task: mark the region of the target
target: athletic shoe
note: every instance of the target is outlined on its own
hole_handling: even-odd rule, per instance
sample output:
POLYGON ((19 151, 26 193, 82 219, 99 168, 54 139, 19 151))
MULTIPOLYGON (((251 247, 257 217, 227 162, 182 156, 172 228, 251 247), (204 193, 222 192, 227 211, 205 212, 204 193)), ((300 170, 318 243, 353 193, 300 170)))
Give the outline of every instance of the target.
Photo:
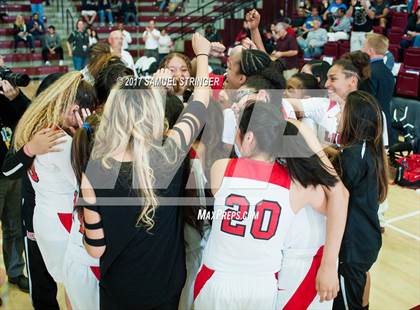
POLYGON ((46 61, 45 64, 45 65, 50 66, 51 65, 50 61, 46 61))
POLYGON ((14 278, 10 278, 9 276, 8 281, 9 283, 17 285, 20 290, 24 292, 29 293, 29 283, 28 278, 23 275, 21 275, 19 276, 14 278))
POLYGON ((59 66, 63 66, 64 63, 63 60, 60 60, 59 62, 59 66))

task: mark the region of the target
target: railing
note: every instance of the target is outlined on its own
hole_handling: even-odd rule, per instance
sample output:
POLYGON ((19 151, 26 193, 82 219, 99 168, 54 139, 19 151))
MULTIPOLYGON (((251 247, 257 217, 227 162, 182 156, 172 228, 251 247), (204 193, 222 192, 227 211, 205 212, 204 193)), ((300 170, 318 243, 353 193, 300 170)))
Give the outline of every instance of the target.
POLYGON ((214 23, 219 20, 225 18, 230 15, 233 19, 234 14, 246 8, 251 7, 256 7, 258 1, 254 0, 243 0, 239 2, 235 1, 227 1, 227 4, 220 7, 211 11, 204 15, 204 9, 216 2, 220 2, 220 0, 213 0, 200 7, 184 16, 182 16, 164 26, 166 28, 175 23, 181 22, 181 27, 176 30, 179 35, 172 38, 174 42, 179 39, 183 39, 187 35, 194 32, 198 29, 202 27, 202 25, 191 26, 195 23, 209 23, 208 16, 213 13, 217 14, 216 16, 212 16, 211 22, 214 23), (201 10, 202 11, 199 17, 195 16, 193 17, 191 15, 201 10), (188 19, 188 22, 184 23, 184 19, 188 19))
POLYGON ((70 10, 68 8, 66 11, 66 28, 67 34, 69 34, 71 29, 71 32, 74 28, 75 23, 74 22, 74 18, 70 10), (69 19, 71 19, 71 23, 69 25, 69 19))
POLYGON ((65 20, 64 1, 63 0, 56 0, 56 8, 57 12, 60 12, 61 10, 62 20, 63 25, 65 20))

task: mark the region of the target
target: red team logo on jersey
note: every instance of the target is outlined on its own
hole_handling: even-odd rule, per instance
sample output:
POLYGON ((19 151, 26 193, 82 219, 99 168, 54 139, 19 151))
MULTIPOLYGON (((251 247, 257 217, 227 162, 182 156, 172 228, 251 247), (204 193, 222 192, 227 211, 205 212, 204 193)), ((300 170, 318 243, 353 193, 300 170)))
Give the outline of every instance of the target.
POLYGON ((32 165, 30 169, 29 168, 28 173, 30 177, 33 181, 37 183, 39 182, 39 178, 35 170, 34 165, 32 165))

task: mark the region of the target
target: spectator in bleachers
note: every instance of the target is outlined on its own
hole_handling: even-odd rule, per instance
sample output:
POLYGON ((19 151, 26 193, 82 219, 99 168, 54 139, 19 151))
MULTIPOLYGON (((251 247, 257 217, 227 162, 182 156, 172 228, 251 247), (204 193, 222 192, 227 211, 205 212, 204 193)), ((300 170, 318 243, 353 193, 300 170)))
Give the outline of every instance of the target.
POLYGON ((158 50, 159 44, 160 32, 156 29, 155 28, 155 24, 154 20, 150 20, 148 26, 144 32, 142 37, 145 42, 145 50, 144 55, 148 57, 153 57, 157 60, 159 59, 159 55, 158 50))
POLYGON ((332 2, 325 11, 323 15, 323 20, 327 22, 329 24, 327 25, 332 25, 336 19, 340 18, 339 13, 339 9, 341 9, 345 11, 347 10, 347 6, 341 1, 343 0, 336 0, 332 2))
POLYGON ((297 10, 297 17, 291 19, 291 27, 293 27, 298 36, 299 34, 300 36, 300 30, 303 26, 305 23, 307 16, 304 7, 299 7, 297 10))
POLYGON ((386 118, 388 133, 389 145, 392 145, 397 142, 397 137, 393 135, 391 127, 392 118, 391 117, 391 102, 394 90, 395 80, 391 71, 384 63, 384 58, 389 46, 389 39, 382 35, 376 33, 372 33, 367 35, 366 41, 362 50, 369 55, 371 62, 371 71, 372 93, 377 99, 382 111, 384 112, 386 118))
POLYGON ((92 26, 90 26, 87 28, 87 32, 89 39, 89 47, 90 47, 97 43, 99 40, 97 32, 94 30, 92 26))
POLYGON ((273 31, 272 33, 271 29, 264 29, 263 32, 263 38, 262 36, 264 47, 267 53, 270 54, 276 49, 276 40, 275 42, 273 31))
POLYGON ((30 0, 31 8, 31 14, 34 15, 34 13, 38 13, 40 19, 42 22, 44 17, 43 14, 43 0, 30 0))
POLYGON ((353 51, 359 50, 363 47, 365 39, 366 33, 371 32, 373 28, 373 22, 375 17, 375 13, 371 6, 369 0, 351 0, 351 4, 347 12, 347 16, 353 16, 352 24, 352 28, 350 46, 350 50, 353 51))
POLYGON ((62 66, 64 57, 63 56, 63 49, 61 45, 61 40, 60 36, 56 33, 56 28, 52 25, 51 24, 48 28, 47 34, 44 36, 42 54, 45 65, 49 65, 51 64, 49 60, 48 61, 48 56, 49 54, 53 55, 57 54, 59 58, 59 65, 62 66))
POLYGON ((123 41, 123 50, 128 50, 129 44, 133 43, 132 42, 132 38, 130 34, 127 30, 124 29, 124 24, 122 23, 118 23, 118 31, 119 29, 122 33, 124 38, 123 41))
POLYGON ((97 6, 95 1, 89 0, 82 0, 82 9, 81 14, 84 19, 88 25, 92 25, 97 15, 97 6))
POLYGON ((113 15, 113 19, 115 20, 119 20, 121 16, 122 19, 122 16, 120 14, 121 4, 119 0, 110 0, 110 3, 111 11, 113 15))
POLYGON ((411 38, 408 40, 403 40, 399 43, 403 48, 407 48, 411 46, 415 48, 420 48, 420 5, 417 9, 415 14, 410 15, 408 19, 408 23, 406 29, 406 34, 411 38))
POLYGON ((121 7, 121 16, 123 16, 124 22, 124 24, 129 24, 129 22, 133 21, 134 25, 138 25, 137 16, 137 11, 136 4, 135 0, 122 0, 121 7))
POLYGON ((305 32, 312 30, 314 21, 317 20, 319 20, 322 24, 322 20, 320 16, 319 15, 319 8, 315 6, 314 5, 311 9, 311 14, 310 16, 306 18, 303 28, 305 32))
POLYGON ((14 40, 14 51, 16 54, 18 45, 19 42, 25 42, 28 48, 30 48, 31 52, 33 53, 35 52, 33 39, 31 34, 28 31, 27 27, 23 18, 21 15, 18 15, 13 26, 14 40))
POLYGON ((277 39, 276 46, 276 50, 272 54, 273 57, 277 59, 283 59, 285 63, 287 69, 283 73, 284 77, 286 80, 290 77, 298 72, 298 55, 299 47, 295 37, 287 32, 287 25, 283 23, 278 23, 276 26, 276 35, 277 39))
POLYGON ((97 10, 98 16, 99 14, 100 25, 102 28, 105 24, 105 16, 106 16, 110 27, 111 26, 113 25, 113 15, 111 10, 111 6, 109 0, 98 0, 97 10))
POLYGON ((373 6, 372 4, 373 9, 375 12, 375 19, 374 24, 379 26, 385 29, 386 28, 387 18, 389 11, 389 3, 385 0, 373 0, 373 6))
POLYGON ((305 58, 312 58, 321 56, 323 51, 323 47, 328 40, 327 31, 323 28, 320 27, 322 23, 318 20, 313 21, 313 28, 307 35, 306 39, 299 37, 297 41, 300 47, 303 51, 305 58))
POLYGON ((221 42, 221 37, 218 31, 214 27, 212 24, 210 24, 205 27, 205 37, 208 41, 213 42, 221 42))
POLYGON ((73 57, 73 64, 75 70, 79 71, 85 67, 89 51, 89 37, 85 29, 85 24, 83 20, 78 20, 76 26, 76 30, 73 31, 68 38, 67 43, 69 53, 69 57, 73 57))
POLYGON ((159 58, 158 62, 160 63, 170 52, 173 45, 173 42, 169 35, 164 28, 163 28, 160 33, 159 44, 159 49, 158 47, 159 54, 159 58))
POLYGON ((337 9, 337 17, 334 22, 330 29, 330 31, 328 34, 328 40, 330 41, 347 40, 349 39, 349 34, 351 30, 351 18, 346 15, 346 11, 342 8, 337 9))
POLYGON ((115 55, 121 58, 121 59, 125 64, 126 66, 134 71, 135 71, 134 62, 134 61, 130 53, 122 49, 124 38, 122 32, 120 30, 116 30, 111 32, 108 39, 108 43, 110 44, 111 48, 111 52, 115 55))
POLYGON ((44 25, 42 21, 39 17, 38 13, 34 13, 33 17, 32 18, 29 22, 27 27, 28 29, 28 31, 32 36, 33 41, 39 40, 42 42, 45 31, 44 25))

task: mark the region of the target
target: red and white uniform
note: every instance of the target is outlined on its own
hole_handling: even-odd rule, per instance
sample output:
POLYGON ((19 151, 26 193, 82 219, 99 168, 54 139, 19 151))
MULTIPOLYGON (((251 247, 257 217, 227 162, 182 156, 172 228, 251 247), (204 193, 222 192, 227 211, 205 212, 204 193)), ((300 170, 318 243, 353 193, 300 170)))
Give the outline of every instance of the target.
POLYGON ((297 214, 288 233, 283 252, 283 258, 278 280, 278 292, 277 305, 276 309, 292 310, 297 309, 332 309, 332 301, 320 303, 318 294, 315 288, 315 283, 316 277, 321 261, 326 235, 326 217, 309 206, 305 206, 297 214))
MULTIPOLYGON (((339 143, 339 136, 337 132, 340 114, 340 105, 328 98, 318 97, 300 99, 300 101, 303 108, 304 119, 309 119, 308 123, 311 121, 315 124, 309 124, 314 130, 321 144, 335 144, 339 143)), ((283 99, 284 104, 288 104, 287 99, 283 99)))
POLYGON ((64 279, 63 283, 73 309, 90 309, 94 310, 99 309, 99 281, 100 275, 99 260, 92 257, 88 254, 83 244, 83 229, 80 223, 83 219, 79 219, 76 209, 73 213, 73 222, 70 234, 70 239, 65 256, 63 267, 64 279))
POLYGON ((230 160, 225 173, 220 190, 215 194, 214 215, 210 236, 203 254, 203 265, 196 279, 194 289, 194 309, 274 309, 276 304, 277 286, 276 274, 279 270, 282 258, 281 250, 289 227, 294 217, 290 204, 290 178, 286 169, 277 163, 273 164, 242 158, 230 160))
POLYGON ((36 156, 33 166, 28 172, 35 192, 35 206, 33 220, 34 233, 40 250, 47 269, 56 282, 63 283, 63 266, 64 258, 69 240, 72 223, 72 213, 75 199, 77 196, 77 182, 70 162, 72 138, 69 136, 65 136, 66 142, 60 145, 63 151, 36 156))

